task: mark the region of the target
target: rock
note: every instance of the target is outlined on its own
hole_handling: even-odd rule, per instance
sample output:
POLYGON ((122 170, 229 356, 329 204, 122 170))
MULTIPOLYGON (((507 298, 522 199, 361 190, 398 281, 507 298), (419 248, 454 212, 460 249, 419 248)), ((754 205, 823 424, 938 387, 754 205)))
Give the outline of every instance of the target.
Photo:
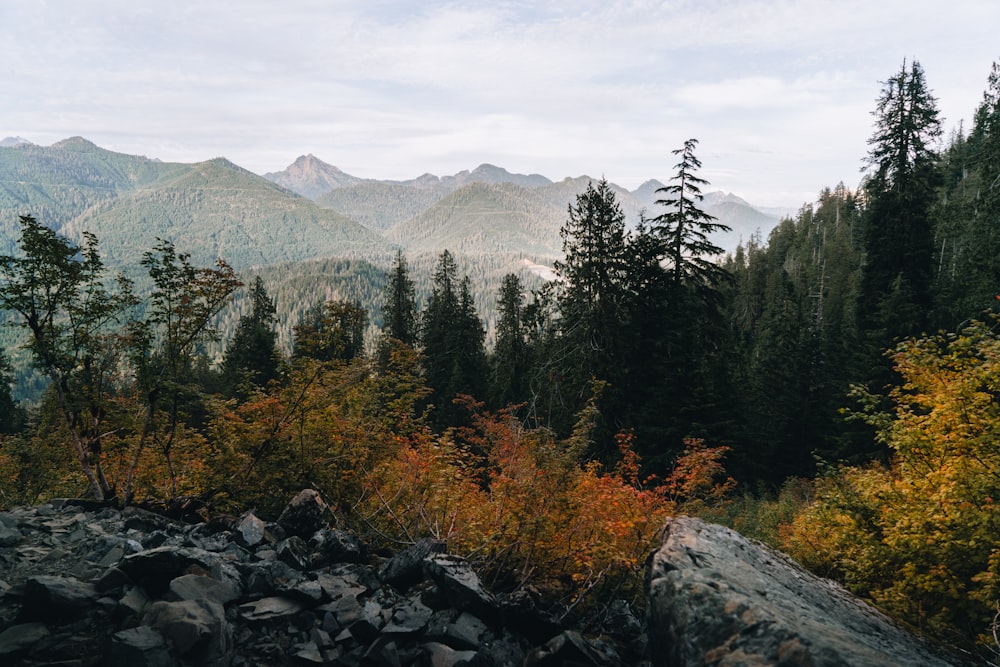
POLYGON ((265 523, 252 512, 254 511, 249 511, 241 516, 235 527, 234 532, 237 542, 242 546, 249 548, 255 547, 263 543, 266 531, 265 523))
POLYGON ((129 588, 127 592, 119 599, 119 604, 124 611, 126 615, 140 616, 151 601, 143 588, 135 586, 129 588))
POLYGON ((529 653, 525 660, 524 667, 559 667, 563 665, 572 665, 582 667, 617 667, 623 664, 608 644, 587 640, 575 631, 564 631, 549 641, 543 646, 535 649, 529 653))
POLYGON ((380 580, 404 591, 424 578, 423 564, 425 559, 433 554, 443 553, 446 546, 444 542, 430 538, 423 538, 414 544, 400 552, 384 563, 378 572, 380 580))
POLYGON ((243 604, 239 606, 239 614, 246 621, 253 624, 266 624, 286 620, 299 614, 304 608, 302 604, 292 599, 281 597, 270 597, 243 604))
POLYGON ((332 515, 328 507, 315 489, 305 489, 295 496, 284 509, 276 523, 285 531, 288 536, 297 536, 303 539, 308 539, 319 530, 326 527, 332 515))
POLYGON ((9 627, 0 634, 0 664, 12 664, 12 661, 27 653, 31 647, 50 634, 46 626, 39 622, 32 622, 9 627))
POLYGON ((0 547, 9 547, 17 545, 23 538, 22 533, 18 530, 16 526, 8 526, 6 523, 0 522, 0 547))
POLYGON ((160 632, 176 656, 200 665, 227 665, 231 656, 232 640, 231 632, 222 605, 206 600, 186 600, 173 602, 159 601, 150 604, 144 616, 144 623, 160 632))
POLYGON ((224 605, 240 597, 240 591, 227 582, 220 582, 209 576, 190 574, 175 578, 170 583, 166 599, 175 601, 180 600, 209 600, 221 605, 224 605))
POLYGON ((300 537, 294 535, 282 541, 276 546, 276 551, 278 560, 299 571, 308 571, 310 564, 310 552, 307 543, 300 537))
POLYGON ((669 520, 662 545, 651 557, 647 570, 648 630, 653 664, 680 667, 738 665, 808 665, 812 667, 844 667, 858 665, 943 667, 962 663, 939 653, 836 584, 810 574, 785 555, 723 527, 685 516, 669 520))
POLYGON ((22 610, 23 620, 30 620, 46 621, 70 618, 84 614, 98 599, 97 591, 91 583, 84 583, 72 578, 42 575, 29 578, 25 583, 22 610))
POLYGON ((393 607, 391 619, 384 629, 386 633, 406 635, 419 633, 425 628, 433 613, 431 609, 418 600, 407 599, 393 607))
POLYGON ((499 610, 494 598, 482 585, 480 580, 467 561, 450 555, 439 554, 424 559, 424 571, 427 577, 432 580, 441 588, 450 604, 458 610, 470 611, 490 623, 497 622, 500 616, 499 610))
POLYGON ((201 572, 209 572, 213 564, 209 553, 199 549, 162 546, 125 557, 117 567, 129 577, 131 581, 146 588, 151 595, 158 597, 167 591, 170 583, 174 578, 194 571, 201 572))
POLYGON ((428 663, 431 667, 455 667, 460 664, 472 661, 476 656, 476 651, 458 651, 444 644, 436 642, 430 642, 425 645, 425 649, 427 653, 428 663))
POLYGON ((148 626, 139 626, 118 632, 113 635, 108 667, 173 667, 178 664, 169 654, 164 638, 160 633, 148 626))
POLYGON ((315 557, 312 566, 316 568, 335 563, 363 563, 367 555, 365 545, 354 535, 345 531, 337 529, 322 529, 314 533, 310 541, 310 545, 315 553, 315 557))

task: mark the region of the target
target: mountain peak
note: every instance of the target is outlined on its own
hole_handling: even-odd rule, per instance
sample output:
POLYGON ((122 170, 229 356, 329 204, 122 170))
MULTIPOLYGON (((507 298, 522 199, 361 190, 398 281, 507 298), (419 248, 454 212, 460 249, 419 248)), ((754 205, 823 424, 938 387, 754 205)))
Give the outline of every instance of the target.
POLYGON ((0 147, 13 147, 25 145, 34 145, 30 141, 18 136, 12 137, 7 137, 0 141, 0 147))
POLYGON ((283 171, 264 174, 264 177, 303 196, 314 200, 330 191, 338 188, 347 187, 363 182, 362 179, 347 174, 338 168, 325 162, 310 153, 300 156, 283 171))
POLYGON ((52 148, 81 152, 91 152, 101 150, 96 144, 80 136, 75 136, 60 141, 53 144, 52 148))

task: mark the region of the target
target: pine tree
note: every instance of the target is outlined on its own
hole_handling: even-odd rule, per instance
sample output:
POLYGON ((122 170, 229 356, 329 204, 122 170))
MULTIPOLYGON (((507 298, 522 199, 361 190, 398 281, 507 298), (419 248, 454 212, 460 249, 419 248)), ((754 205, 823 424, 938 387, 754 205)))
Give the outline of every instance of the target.
POLYGON ((390 272, 382 309, 383 319, 383 333, 387 336, 411 347, 416 345, 418 338, 417 315, 414 284, 410 277, 407 263, 402 251, 397 251, 395 261, 390 272))
POLYGON ((458 280, 458 269, 453 255, 446 249, 441 255, 434 272, 432 292, 421 320, 421 342, 427 386, 433 389, 435 406, 432 418, 435 426, 442 429, 464 423, 464 416, 453 402, 457 395, 466 394, 481 398, 485 397, 486 387, 485 332, 476 312, 468 277, 458 280))
POLYGON ((491 375, 490 392, 492 407, 499 408, 527 400, 527 347, 522 319, 524 304, 524 289, 517 275, 511 273, 504 276, 498 295, 497 304, 498 317, 496 339, 490 365, 491 375))
POLYGON ((590 384, 593 379, 616 383, 622 369, 624 348, 623 327, 624 306, 627 296, 626 278, 629 270, 626 232, 624 215, 607 181, 602 179, 595 188, 592 182, 568 209, 568 220, 560 231, 565 259, 554 264, 562 283, 558 303, 561 350, 559 359, 553 360, 567 369, 566 379, 570 394, 574 398, 573 415, 590 395, 590 384))
POLYGON ((865 261, 859 304, 859 320, 876 348, 886 347, 894 338, 918 333, 927 326, 931 305, 930 285, 933 263, 933 236, 929 213, 938 181, 937 154, 933 145, 942 133, 935 99, 928 88, 919 62, 913 61, 909 67, 904 63, 898 73, 885 82, 875 110, 875 132, 869 140, 870 149, 864 164, 868 172, 864 190, 867 202, 865 214, 865 261))
POLYGON ((702 164, 693 152, 698 143, 696 139, 688 139, 681 148, 671 152, 680 156, 680 162, 675 165, 676 173, 670 180, 669 184, 655 191, 663 196, 654 203, 664 206, 667 210, 651 220, 651 233, 660 238, 664 244, 665 257, 668 262, 672 285, 676 289, 683 285, 693 288, 704 298, 715 298, 719 285, 729 278, 726 270, 716 262, 724 250, 709 239, 711 233, 731 231, 729 227, 716 221, 715 217, 700 209, 698 205, 704 199, 700 188, 709 182, 695 174, 702 164))
POLYGON ((279 377, 280 363, 280 356, 277 350, 277 335, 273 327, 277 321, 275 304, 265 290, 262 280, 258 275, 251 286, 249 294, 251 305, 251 312, 241 318, 231 341, 226 351, 222 367, 223 382, 229 395, 237 395, 242 393, 245 386, 263 387, 279 377))

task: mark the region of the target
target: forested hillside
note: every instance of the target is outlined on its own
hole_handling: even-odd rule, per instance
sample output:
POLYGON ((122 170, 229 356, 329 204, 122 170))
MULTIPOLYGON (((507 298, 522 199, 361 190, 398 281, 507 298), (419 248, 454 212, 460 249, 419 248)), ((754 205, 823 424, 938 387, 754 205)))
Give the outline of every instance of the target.
MULTIPOLYGON (((321 491, 344 522, 378 544, 411 543, 425 534, 441 538, 509 590, 538 587, 581 611, 608 592, 634 594, 643 559, 667 515, 680 512, 701 514, 778 545, 818 572, 838 579, 903 621, 987 659, 1000 588, 1000 453, 1000 66, 994 65, 969 132, 956 128, 947 141, 931 88, 918 61, 907 61, 876 91, 872 134, 859 187, 829 186, 763 237, 750 233, 729 253, 718 242, 737 224, 720 212, 750 208, 731 197, 708 195, 696 138, 671 151, 670 177, 628 193, 606 181, 548 183, 488 166, 448 178, 425 177, 401 186, 445 193, 419 213, 406 191, 378 186, 366 228, 221 160, 172 166, 103 152, 79 139, 58 148, 0 148, 9 175, 48 150, 81 172, 74 180, 55 169, 51 190, 10 180, 3 210, 23 216, 11 224, 11 250, 0 254, 0 302, 23 344, 0 357, 0 373, 13 380, 9 358, 34 364, 39 400, 19 406, 0 390, 0 506, 84 493, 113 503, 199 503, 207 511, 277 510, 276 502, 307 484, 321 491), (240 270, 214 259, 229 248, 240 270), (136 283, 112 274, 127 265, 136 283)), ((362 186, 314 163, 300 172, 318 199, 357 207, 362 186)))

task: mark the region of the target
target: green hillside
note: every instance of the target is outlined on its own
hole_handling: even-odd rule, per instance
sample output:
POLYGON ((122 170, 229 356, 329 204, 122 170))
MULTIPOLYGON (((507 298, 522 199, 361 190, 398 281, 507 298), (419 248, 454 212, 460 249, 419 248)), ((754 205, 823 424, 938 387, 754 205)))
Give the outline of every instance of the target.
POLYGON ((113 199, 142 185, 153 181, 182 166, 158 162, 144 157, 126 155, 105 150, 82 138, 74 137, 46 147, 28 144, 0 148, 0 252, 10 252, 17 233, 17 216, 30 214, 58 228, 93 206, 113 199))
POLYGON ((432 253, 446 248, 460 254, 487 254, 520 253, 549 257, 558 256, 561 252, 560 228, 565 218, 565 211, 549 203, 535 192, 509 183, 493 184, 474 183, 455 191, 418 216, 395 226, 386 232, 386 239, 402 246, 411 253, 432 253))
POLYGON ((379 181, 371 181, 334 189, 319 197, 316 201, 318 205, 338 212, 358 222, 368 228, 381 233, 399 223, 417 216, 428 209, 447 195, 449 190, 442 187, 420 188, 402 184, 379 181))
POLYGON ((336 212, 323 208, 221 158, 166 171, 161 178, 122 196, 97 204, 69 223, 63 230, 72 238, 79 238, 83 230, 97 234, 109 264, 132 264, 160 238, 172 240, 179 250, 190 253, 195 264, 210 264, 219 256, 237 268, 331 256, 379 255, 391 252, 391 248, 375 234, 336 212))

